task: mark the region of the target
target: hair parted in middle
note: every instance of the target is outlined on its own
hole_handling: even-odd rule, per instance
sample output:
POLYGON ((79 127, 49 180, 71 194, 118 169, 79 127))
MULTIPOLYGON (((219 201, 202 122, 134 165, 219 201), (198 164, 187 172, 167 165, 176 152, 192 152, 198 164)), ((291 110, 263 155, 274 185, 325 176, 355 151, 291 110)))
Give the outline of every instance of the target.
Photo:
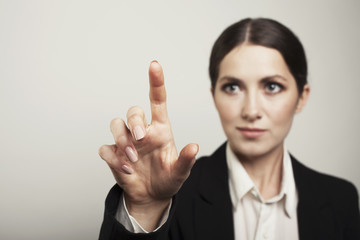
POLYGON ((209 68, 209 72, 212 88, 215 88, 219 72, 220 63, 229 52, 236 47, 244 43, 258 45, 271 48, 278 50, 284 59, 292 75, 295 78, 299 94, 301 94, 305 85, 307 84, 307 62, 304 49, 298 37, 288 28, 275 20, 264 18, 257 18, 255 19, 247 18, 233 24, 224 30, 217 40, 215 42, 211 52, 209 68))

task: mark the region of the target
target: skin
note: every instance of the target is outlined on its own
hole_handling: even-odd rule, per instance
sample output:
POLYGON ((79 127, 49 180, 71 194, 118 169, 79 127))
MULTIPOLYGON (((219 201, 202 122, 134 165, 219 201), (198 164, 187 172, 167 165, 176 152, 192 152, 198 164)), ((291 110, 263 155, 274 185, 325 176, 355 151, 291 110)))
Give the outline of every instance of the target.
POLYGON ((310 89, 306 84, 303 93, 299 96, 296 82, 279 51, 274 49, 246 43, 236 47, 223 58, 219 70, 219 77, 215 87, 212 91, 215 105, 220 117, 221 122, 231 148, 245 168, 265 199, 273 197, 280 191, 281 181, 281 175, 284 140, 290 130, 294 115, 302 110, 307 100, 310 89))
MULTIPOLYGON (((282 156, 283 141, 290 128, 294 114, 301 110, 306 101, 309 89, 306 85, 303 95, 298 96, 295 82, 281 56, 277 51, 259 46, 241 45, 229 53, 220 64, 220 72, 218 81, 213 91, 213 99, 231 147, 265 197, 270 196, 277 191, 281 177, 279 160, 282 156), (278 94, 269 94, 265 89, 270 88, 264 82, 264 77, 275 76, 282 76, 271 80, 280 82, 285 87, 278 94), (264 133, 254 139, 253 132, 246 139, 241 132, 235 129, 239 126, 264 128, 264 133), (229 85, 229 77, 232 77, 232 86, 229 85), (268 180, 270 184, 262 184, 268 180), (238 85, 234 84, 234 79, 239 79, 235 81, 238 85)), ((143 110, 138 107, 133 107, 128 110, 126 122, 118 118, 111 121, 110 128, 114 138, 115 144, 111 145, 103 145, 99 150, 100 157, 107 162, 118 184, 124 191, 125 202, 129 212, 146 231, 152 231, 156 228, 164 210, 168 207, 171 199, 178 191, 189 175, 199 149, 197 144, 187 144, 178 155, 167 113, 164 77, 161 65, 154 61, 149 68, 151 123, 147 124, 143 110)))
POLYGON ((99 150, 100 157, 107 162, 118 184, 124 191, 125 201, 129 212, 139 223, 145 230, 152 231, 156 228, 163 212, 169 205, 171 199, 178 191, 189 175, 192 167, 195 162, 195 157, 199 149, 197 144, 189 144, 183 148, 178 155, 172 133, 169 119, 168 118, 166 104, 166 95, 163 71, 160 65, 155 61, 150 64, 149 72, 150 94, 149 93, 152 118, 151 123, 147 124, 144 112, 140 107, 133 107, 128 110, 127 117, 127 125, 123 119, 117 118, 111 121, 110 128, 116 144, 110 145, 103 145, 99 150))

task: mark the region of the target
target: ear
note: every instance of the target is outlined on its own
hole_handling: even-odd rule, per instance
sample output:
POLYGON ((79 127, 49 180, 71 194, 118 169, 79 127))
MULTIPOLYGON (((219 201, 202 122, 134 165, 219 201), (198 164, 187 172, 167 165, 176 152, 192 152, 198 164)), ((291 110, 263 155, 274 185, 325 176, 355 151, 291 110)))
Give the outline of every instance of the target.
POLYGON ((212 87, 210 87, 210 91, 212 96, 213 102, 215 106, 216 110, 217 108, 217 107, 215 99, 215 89, 212 87))
POLYGON ((310 92, 310 87, 307 83, 304 87, 303 91, 300 97, 299 98, 296 109, 296 111, 294 112, 298 113, 302 111, 302 110, 305 106, 307 102, 310 92))

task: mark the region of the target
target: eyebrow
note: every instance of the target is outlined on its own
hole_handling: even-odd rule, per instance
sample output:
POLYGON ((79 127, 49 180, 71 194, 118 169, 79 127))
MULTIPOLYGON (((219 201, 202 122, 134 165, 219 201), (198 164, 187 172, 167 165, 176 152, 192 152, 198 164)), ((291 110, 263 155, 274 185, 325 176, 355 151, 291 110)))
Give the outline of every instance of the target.
MULTIPOLYGON (((267 80, 274 79, 278 78, 284 81, 288 81, 288 79, 278 74, 274 74, 276 75, 272 75, 266 76, 260 79, 261 82, 262 80, 262 82, 267 80)), ((243 82, 243 80, 242 79, 230 76, 225 76, 223 77, 218 80, 219 82, 221 81, 238 82, 243 82)))
POLYGON ((284 81, 288 81, 288 79, 281 75, 277 74, 273 75, 272 75, 262 78, 262 80, 271 79, 278 78, 284 81))
POLYGON ((225 76, 221 78, 217 81, 219 82, 222 81, 237 82, 242 82, 244 81, 240 79, 235 77, 227 76, 225 76))

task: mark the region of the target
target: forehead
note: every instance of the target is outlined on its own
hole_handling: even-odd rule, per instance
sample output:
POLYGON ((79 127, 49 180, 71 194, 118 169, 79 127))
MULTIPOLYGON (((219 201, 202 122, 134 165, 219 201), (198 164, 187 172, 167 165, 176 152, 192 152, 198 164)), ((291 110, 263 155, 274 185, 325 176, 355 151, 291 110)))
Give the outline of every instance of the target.
POLYGON ((226 76, 236 77, 242 79, 259 79, 263 78, 267 76, 280 75, 287 79, 293 78, 289 70, 287 65, 279 51, 275 49, 262 46, 258 45, 246 44, 241 44, 229 52, 220 63, 219 72, 219 79, 226 76))

